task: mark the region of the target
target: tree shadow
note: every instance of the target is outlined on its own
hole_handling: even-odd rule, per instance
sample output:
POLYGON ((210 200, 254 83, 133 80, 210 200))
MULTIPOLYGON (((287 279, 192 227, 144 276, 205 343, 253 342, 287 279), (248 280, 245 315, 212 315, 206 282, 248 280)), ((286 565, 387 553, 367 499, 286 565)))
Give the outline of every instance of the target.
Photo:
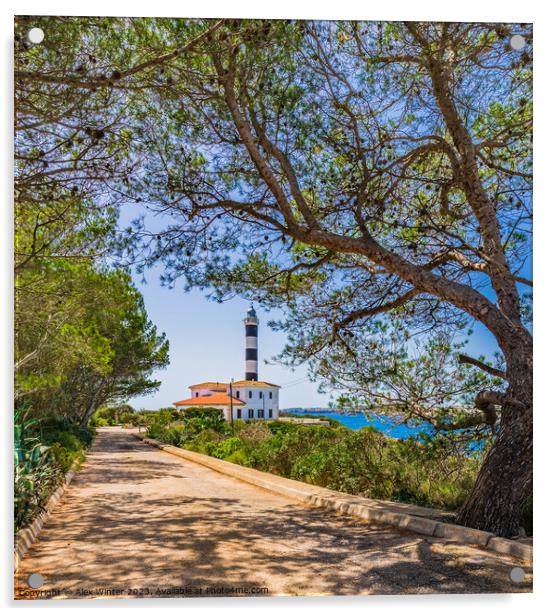
POLYGON ((305 506, 191 463, 176 461, 171 456, 137 442, 129 451, 119 446, 133 437, 113 434, 100 440, 87 464, 42 531, 40 540, 30 549, 16 578, 18 596, 23 598, 28 587, 25 581, 31 572, 40 572, 46 580, 41 590, 64 589, 60 596, 74 599, 80 591, 120 587, 124 596, 134 596, 128 589, 149 589, 149 596, 157 596, 160 588, 166 596, 183 596, 183 589, 214 588, 243 589, 268 588, 269 594, 308 595, 530 592, 532 583, 512 584, 508 574, 515 562, 501 556, 424 537, 381 526, 376 526, 325 510, 305 506))

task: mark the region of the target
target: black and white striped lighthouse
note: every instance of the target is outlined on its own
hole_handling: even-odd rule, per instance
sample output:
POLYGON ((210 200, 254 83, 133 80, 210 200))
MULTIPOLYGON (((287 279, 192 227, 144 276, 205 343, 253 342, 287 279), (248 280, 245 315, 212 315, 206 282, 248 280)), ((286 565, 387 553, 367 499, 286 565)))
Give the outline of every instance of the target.
POLYGON ((257 381, 258 379, 258 355, 257 346, 258 324, 258 319, 255 311, 252 305, 251 306, 244 321, 245 325, 246 343, 245 360, 246 368, 245 379, 257 381))

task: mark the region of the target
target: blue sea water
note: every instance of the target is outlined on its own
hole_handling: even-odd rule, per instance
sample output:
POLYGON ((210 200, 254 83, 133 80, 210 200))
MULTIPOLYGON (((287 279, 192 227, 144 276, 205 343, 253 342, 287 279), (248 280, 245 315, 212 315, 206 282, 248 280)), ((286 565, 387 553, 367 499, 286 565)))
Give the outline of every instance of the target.
POLYGON ((353 430, 358 430, 367 426, 372 426, 378 430, 391 437, 403 439, 412 436, 417 436, 422 430, 422 428, 413 428, 402 425, 394 425, 394 423, 390 418, 384 417, 378 419, 368 420, 364 414, 345 414, 332 411, 289 411, 292 415, 301 416, 299 417, 315 415, 328 417, 338 421, 347 427, 353 430))

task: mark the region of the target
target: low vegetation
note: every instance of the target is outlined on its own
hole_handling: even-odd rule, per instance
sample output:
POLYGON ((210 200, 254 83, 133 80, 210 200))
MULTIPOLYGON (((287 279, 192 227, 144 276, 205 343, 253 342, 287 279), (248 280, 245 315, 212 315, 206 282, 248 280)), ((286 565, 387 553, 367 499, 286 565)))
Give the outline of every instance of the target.
POLYGON ((220 412, 214 409, 191 409, 184 420, 166 415, 154 417, 147 433, 149 437, 232 462, 332 489, 372 498, 386 499, 452 510, 462 505, 472 486, 484 453, 477 451, 471 453, 437 442, 423 442, 415 439, 399 440, 388 437, 371 427, 353 431, 332 420, 329 426, 302 425, 277 421, 235 421, 233 425, 222 420, 220 412))
POLYGON ((78 466, 84 461, 86 449, 90 448, 94 435, 94 429, 80 426, 67 420, 52 416, 41 418, 33 418, 20 408, 15 414, 14 429, 14 516, 15 532, 26 526, 43 510, 47 500, 61 482, 65 473, 74 465, 78 466))

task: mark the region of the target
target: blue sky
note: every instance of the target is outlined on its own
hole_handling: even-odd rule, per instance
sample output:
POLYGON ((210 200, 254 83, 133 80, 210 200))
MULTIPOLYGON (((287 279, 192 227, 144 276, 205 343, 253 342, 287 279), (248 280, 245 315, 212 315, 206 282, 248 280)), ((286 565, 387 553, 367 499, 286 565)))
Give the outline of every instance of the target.
MULTIPOLYGON (((243 320, 250 305, 247 300, 235 299, 220 304, 205 298, 203 292, 197 290, 185 293, 176 282, 175 288, 169 289, 160 285, 157 272, 153 270, 144 274, 148 284, 141 284, 139 276, 135 276, 135 281, 144 298, 147 312, 160 331, 165 332, 170 342, 170 365, 165 369, 154 374, 162 383, 158 392, 152 395, 138 397, 128 401, 136 408, 157 408, 170 405, 175 401, 190 397, 188 385, 206 380, 227 381, 232 377, 237 380, 244 378, 244 359, 245 337, 243 320)), ((280 352, 286 340, 285 334, 273 332, 267 325, 268 320, 281 316, 277 311, 266 312, 258 308, 259 326, 259 378, 284 386, 280 393, 280 408, 296 406, 328 406, 329 396, 317 394, 317 385, 307 380, 307 369, 291 370, 278 365, 265 365, 263 360, 269 360, 280 352), (304 378, 303 382, 287 385, 304 378)))

